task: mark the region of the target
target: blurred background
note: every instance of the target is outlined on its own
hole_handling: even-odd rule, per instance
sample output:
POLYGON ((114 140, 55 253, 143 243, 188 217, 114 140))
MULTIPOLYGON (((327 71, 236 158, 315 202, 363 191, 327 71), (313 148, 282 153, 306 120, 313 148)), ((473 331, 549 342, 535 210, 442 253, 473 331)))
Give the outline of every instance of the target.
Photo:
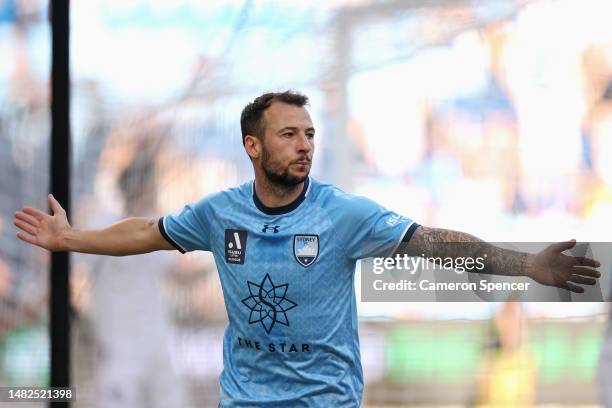
MULTIPOLYGON (((462 230, 490 241, 606 241, 612 222, 612 42, 611 6, 604 0, 385 0, 282 1, 90 0, 71 3, 73 226, 92 229, 131 215, 154 216, 177 212, 187 203, 252 178, 251 166, 241 144, 239 117, 242 107, 264 91, 294 89, 308 94, 318 137, 312 176, 373 199, 425 225, 462 230)), ((364 406, 600 406, 612 388, 612 345, 607 353, 608 308, 606 303, 359 303, 360 335, 365 382, 364 406)), ((215 407, 218 401, 218 376, 222 368, 222 334, 227 320, 213 256, 205 252, 181 255, 176 252, 124 258, 72 255, 71 298, 73 309, 73 377, 77 392, 76 407, 215 407)), ((0 0, 0 385, 45 385, 48 380, 48 254, 16 240, 12 212, 26 205, 45 208, 49 182, 49 134, 50 29, 47 0, 0 0)))

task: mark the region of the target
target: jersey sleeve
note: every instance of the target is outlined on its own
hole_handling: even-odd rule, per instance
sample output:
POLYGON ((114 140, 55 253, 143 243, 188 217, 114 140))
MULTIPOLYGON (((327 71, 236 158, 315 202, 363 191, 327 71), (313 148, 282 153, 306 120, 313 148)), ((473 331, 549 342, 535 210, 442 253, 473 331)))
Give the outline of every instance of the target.
POLYGON ((351 196, 347 199, 346 206, 348 220, 345 220, 346 253, 349 258, 354 260, 372 257, 385 257, 392 256, 402 241, 408 241, 416 228, 419 224, 408 218, 388 210, 377 203, 364 197, 351 196))
POLYGON ((164 238, 178 250, 182 253, 198 250, 210 251, 210 219, 211 215, 210 204, 206 198, 205 198, 194 204, 190 204, 185 206, 180 213, 173 215, 167 215, 161 218, 158 224, 160 232, 164 238))

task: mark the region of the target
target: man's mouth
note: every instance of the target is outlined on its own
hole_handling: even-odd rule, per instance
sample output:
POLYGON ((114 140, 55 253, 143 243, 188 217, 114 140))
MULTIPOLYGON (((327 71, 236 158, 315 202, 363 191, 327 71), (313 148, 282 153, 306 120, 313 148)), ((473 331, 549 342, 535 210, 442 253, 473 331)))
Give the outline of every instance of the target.
POLYGON ((310 165, 311 161, 306 159, 302 160, 299 160, 294 162, 295 164, 304 165, 310 165))

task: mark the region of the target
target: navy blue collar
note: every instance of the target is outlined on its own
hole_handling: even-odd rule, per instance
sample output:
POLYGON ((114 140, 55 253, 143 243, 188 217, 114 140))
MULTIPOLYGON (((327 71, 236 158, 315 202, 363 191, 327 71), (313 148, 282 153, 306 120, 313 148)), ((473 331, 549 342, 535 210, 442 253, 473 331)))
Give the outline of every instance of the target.
POLYGON ((279 215, 284 214, 290 212, 294 210, 305 200, 308 190, 310 182, 310 178, 308 176, 304 182, 303 189, 299 196, 292 202, 286 205, 278 207, 269 207, 263 204, 257 196, 255 189, 255 183, 253 180, 253 200, 255 205, 258 209, 266 214, 271 215, 279 215))

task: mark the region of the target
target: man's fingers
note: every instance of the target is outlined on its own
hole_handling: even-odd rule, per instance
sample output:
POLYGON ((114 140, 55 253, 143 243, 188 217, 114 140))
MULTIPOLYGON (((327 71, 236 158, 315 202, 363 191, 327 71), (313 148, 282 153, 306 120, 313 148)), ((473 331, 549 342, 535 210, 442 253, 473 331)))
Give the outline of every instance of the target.
POLYGON ((589 285, 593 285, 596 283, 596 279, 590 277, 586 277, 581 275, 579 275, 574 274, 569 277, 569 281, 576 283, 589 285))
POLYGON ((572 282, 568 282, 562 287, 572 292, 577 293, 582 293, 584 292, 584 288, 581 288, 583 287, 570 283, 572 282))
POLYGON ((38 245, 38 241, 37 238, 28 234, 26 234, 22 232, 18 232, 17 235, 18 238, 24 241, 34 245, 38 245))
POLYGON ((58 201, 50 194, 48 196, 48 200, 50 207, 53 212, 54 215, 58 213, 63 211, 63 209, 58 201))
POLYGON ((29 224, 23 221, 19 220, 14 220, 14 225, 31 235, 36 236, 37 233, 36 228, 29 224))
POLYGON ((593 269, 580 267, 572 267, 570 270, 571 273, 574 274, 598 278, 602 275, 599 271, 593 269))
POLYGON ((43 220, 45 216, 49 215, 37 209, 29 207, 23 207, 23 212, 32 216, 38 220, 43 220))
POLYGON ((562 252, 566 250, 570 249, 575 246, 577 240, 573 239, 572 240, 556 243, 551 245, 551 248, 557 252, 562 252))
POLYGON ((593 259, 582 257, 572 257, 572 264, 575 266, 582 266, 599 267, 600 263, 597 261, 593 259))
POLYGON ((15 214, 15 218, 19 220, 23 221, 35 227, 39 227, 40 223, 37 219, 30 215, 26 214, 22 212, 16 212, 15 214))

